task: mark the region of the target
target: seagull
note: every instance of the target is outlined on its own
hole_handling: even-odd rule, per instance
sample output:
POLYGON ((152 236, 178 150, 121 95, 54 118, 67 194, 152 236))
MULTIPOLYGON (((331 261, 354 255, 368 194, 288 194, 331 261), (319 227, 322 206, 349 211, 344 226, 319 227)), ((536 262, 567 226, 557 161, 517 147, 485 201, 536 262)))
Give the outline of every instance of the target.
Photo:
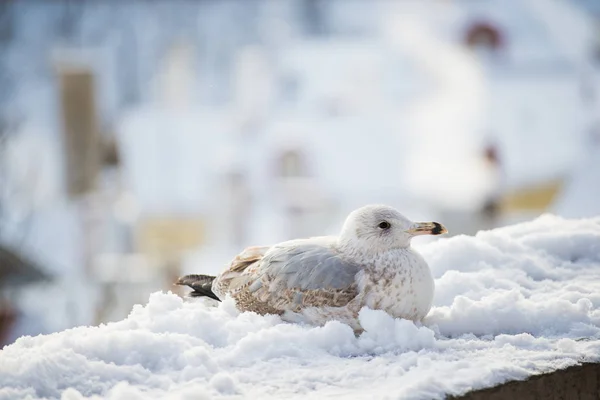
POLYGON ((392 207, 384 205, 367 205, 350 213, 344 223, 339 236, 326 236, 292 240, 269 246, 256 246, 247 248, 234 258, 228 267, 217 276, 192 274, 181 277, 175 284, 190 286, 193 290, 190 297, 206 297, 219 301, 232 296, 239 311, 249 311, 261 314, 278 314, 286 321, 322 325, 331 320, 337 320, 348 324, 356 331, 362 330, 358 321, 358 312, 364 307, 384 311, 393 317, 419 321, 425 317, 431 308, 434 294, 434 279, 427 263, 421 255, 411 248, 411 238, 420 235, 438 235, 447 233, 447 228, 436 222, 413 222, 392 207))

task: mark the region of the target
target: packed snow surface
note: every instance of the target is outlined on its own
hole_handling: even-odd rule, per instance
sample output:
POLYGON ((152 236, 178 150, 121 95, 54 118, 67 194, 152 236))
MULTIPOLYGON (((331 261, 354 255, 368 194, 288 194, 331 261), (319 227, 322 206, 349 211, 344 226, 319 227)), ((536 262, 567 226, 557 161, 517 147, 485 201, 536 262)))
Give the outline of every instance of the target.
POLYGON ((365 332, 357 338, 348 326, 333 321, 321 328, 283 323, 279 317, 237 312, 231 300, 216 306, 200 301, 185 301, 172 294, 154 293, 146 306, 137 305, 126 320, 97 327, 81 327, 49 335, 21 338, 0 352, 0 399, 30 398, 59 398, 72 400, 86 398, 135 399, 158 398, 188 399, 231 398, 321 398, 326 397, 426 399, 461 393, 588 361, 600 361, 600 219, 567 220, 547 214, 532 222, 479 233, 475 237, 459 236, 422 245, 420 250, 431 265, 436 281, 436 295, 433 308, 422 326, 403 320, 395 320, 383 312, 363 309, 359 316, 365 332))

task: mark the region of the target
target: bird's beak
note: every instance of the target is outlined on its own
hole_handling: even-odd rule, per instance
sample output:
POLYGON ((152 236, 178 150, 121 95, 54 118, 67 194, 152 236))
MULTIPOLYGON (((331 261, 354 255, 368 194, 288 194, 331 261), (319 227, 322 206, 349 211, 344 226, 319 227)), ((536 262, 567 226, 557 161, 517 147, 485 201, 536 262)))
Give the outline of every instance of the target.
POLYGON ((412 235, 426 235, 424 234, 437 235, 444 234, 448 232, 446 228, 442 225, 436 222, 417 222, 409 229, 405 231, 412 235))

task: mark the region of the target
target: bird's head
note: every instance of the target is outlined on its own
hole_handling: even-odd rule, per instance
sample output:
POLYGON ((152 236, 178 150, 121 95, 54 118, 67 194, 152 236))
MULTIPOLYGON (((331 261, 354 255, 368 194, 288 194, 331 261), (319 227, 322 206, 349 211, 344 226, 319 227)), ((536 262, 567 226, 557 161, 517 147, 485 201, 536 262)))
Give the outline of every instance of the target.
POLYGON ((370 253, 379 253, 395 249, 408 248, 413 237, 419 235, 437 235, 447 233, 447 229, 442 225, 436 222, 414 222, 405 217, 392 207, 383 205, 369 205, 358 209, 349 214, 343 226, 340 236, 340 244, 359 248, 370 253))

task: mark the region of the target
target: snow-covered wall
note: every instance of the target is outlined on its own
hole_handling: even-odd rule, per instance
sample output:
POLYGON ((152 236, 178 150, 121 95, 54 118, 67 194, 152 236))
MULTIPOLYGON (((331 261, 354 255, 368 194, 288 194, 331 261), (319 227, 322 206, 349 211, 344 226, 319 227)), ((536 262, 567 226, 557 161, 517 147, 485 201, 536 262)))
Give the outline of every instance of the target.
POLYGON ((72 400, 100 396, 113 399, 171 398, 178 399, 204 399, 239 395, 245 398, 319 398, 336 395, 357 398, 441 398, 446 394, 457 394, 588 361, 600 361, 600 218, 570 221, 546 214, 532 222, 479 233, 476 237, 459 236, 419 246, 436 276, 436 295, 433 309, 422 326, 403 320, 394 320, 383 312, 363 309, 359 316, 365 332, 357 338, 348 326, 333 321, 320 328, 283 323, 278 317, 238 312, 229 300, 216 307, 201 302, 185 301, 173 294, 154 293, 146 306, 136 305, 126 320, 97 327, 81 327, 46 336, 24 337, 0 351, 0 399, 25 398, 59 398, 72 400))

